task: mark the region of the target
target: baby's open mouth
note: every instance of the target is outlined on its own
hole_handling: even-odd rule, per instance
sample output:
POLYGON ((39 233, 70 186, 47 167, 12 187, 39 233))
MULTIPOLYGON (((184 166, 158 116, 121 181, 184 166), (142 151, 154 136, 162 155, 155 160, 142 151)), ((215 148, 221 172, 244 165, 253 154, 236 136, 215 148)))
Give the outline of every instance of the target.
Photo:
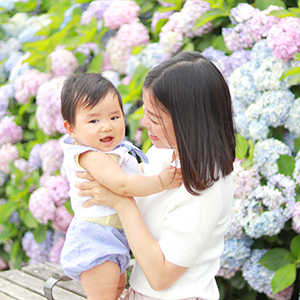
POLYGON ((102 142, 106 143, 110 142, 113 138, 114 137, 106 137, 102 139, 99 140, 102 142))

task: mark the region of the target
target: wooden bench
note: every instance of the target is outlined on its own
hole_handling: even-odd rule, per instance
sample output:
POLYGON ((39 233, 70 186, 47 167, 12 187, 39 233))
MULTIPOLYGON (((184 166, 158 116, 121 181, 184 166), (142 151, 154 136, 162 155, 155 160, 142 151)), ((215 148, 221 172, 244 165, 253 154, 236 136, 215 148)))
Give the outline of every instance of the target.
POLYGON ((16 270, 0 271, 0 300, 39 300, 52 299, 45 297, 44 288, 47 282, 49 287, 51 286, 50 292, 56 300, 86 300, 86 295, 80 282, 72 280, 68 281, 58 280, 54 276, 64 275, 61 266, 58 264, 47 262, 49 263, 42 263, 35 265, 24 266, 21 270, 16 270), (52 281, 53 286, 49 285, 52 281))
MULTIPOLYGON (((0 300, 80 300, 86 300, 86 295, 80 282, 71 279, 64 275, 62 268, 59 264, 47 262, 45 263, 41 263, 34 265, 29 265, 24 267, 20 270, 16 270, 0 271, 0 300)), ((134 260, 132 260, 127 268, 127 271, 131 271, 134 264, 134 260)))

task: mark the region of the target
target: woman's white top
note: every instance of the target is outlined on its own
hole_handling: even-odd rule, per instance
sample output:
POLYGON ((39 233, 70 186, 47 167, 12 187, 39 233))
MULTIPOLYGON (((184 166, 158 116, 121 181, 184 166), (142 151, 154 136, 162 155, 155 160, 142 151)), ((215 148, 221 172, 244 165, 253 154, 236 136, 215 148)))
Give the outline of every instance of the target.
MULTIPOLYGON (((182 299, 192 297, 198 297, 205 300, 214 300, 219 299, 219 291, 214 278, 220 267, 220 259, 224 246, 224 236, 230 221, 233 197, 233 177, 231 173, 224 178, 220 178, 213 186, 203 191, 200 196, 194 196, 187 192, 184 185, 174 190, 167 190, 151 196, 138 198, 137 202, 140 212, 151 235, 158 241, 166 260, 176 265, 189 268, 182 277, 166 290, 156 291, 151 288, 138 263, 136 263, 131 275, 130 284, 134 290, 147 296, 162 299, 182 299)), ((173 150, 152 147, 148 152, 149 165, 144 165, 145 175, 157 175, 165 167, 171 164, 173 150)))

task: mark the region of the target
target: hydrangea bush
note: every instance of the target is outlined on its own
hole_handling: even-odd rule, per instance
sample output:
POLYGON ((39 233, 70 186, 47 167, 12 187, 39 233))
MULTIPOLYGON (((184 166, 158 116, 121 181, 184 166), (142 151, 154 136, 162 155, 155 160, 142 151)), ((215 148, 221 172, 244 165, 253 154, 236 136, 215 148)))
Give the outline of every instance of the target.
POLYGON ((68 226, 73 217, 68 194, 69 185, 62 167, 63 154, 58 142, 65 130, 60 112, 60 95, 64 79, 75 73, 100 72, 114 83, 122 95, 127 127, 127 138, 146 151, 152 145, 142 125, 141 93, 145 75, 156 65, 182 51, 197 50, 213 61, 223 74, 231 92, 237 136, 237 148, 233 174, 235 185, 232 217, 225 238, 224 252, 221 258, 221 266, 216 278, 221 291, 220 299, 274 299, 281 300, 298 299, 300 287, 300 138, 300 10, 295 0, 257 1, 177 0, 116 0, 94 0, 34 1, 0 0, 0 270, 48 261, 58 262, 68 226))

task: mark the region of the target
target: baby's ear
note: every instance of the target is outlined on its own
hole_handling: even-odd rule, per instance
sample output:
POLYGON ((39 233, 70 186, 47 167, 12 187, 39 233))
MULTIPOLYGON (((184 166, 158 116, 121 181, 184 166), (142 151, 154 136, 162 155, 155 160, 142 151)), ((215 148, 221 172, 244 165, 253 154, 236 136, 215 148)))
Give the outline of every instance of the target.
POLYGON ((74 126, 69 123, 66 121, 64 121, 64 126, 67 131, 67 133, 72 137, 70 138, 76 139, 76 136, 74 126))

